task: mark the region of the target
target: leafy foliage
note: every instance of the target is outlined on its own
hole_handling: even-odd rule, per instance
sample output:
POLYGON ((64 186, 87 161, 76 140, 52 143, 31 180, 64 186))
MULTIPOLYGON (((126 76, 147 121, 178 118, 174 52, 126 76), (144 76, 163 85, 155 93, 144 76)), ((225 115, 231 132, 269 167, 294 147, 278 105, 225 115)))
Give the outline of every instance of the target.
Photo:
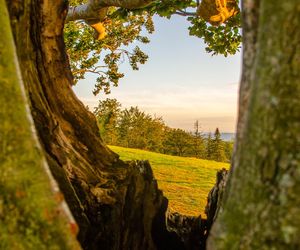
POLYGON ((189 152, 189 151, 192 147, 192 144, 193 140, 192 135, 181 129, 177 128, 178 129, 173 129, 169 128, 166 132, 166 137, 164 143, 164 152, 173 155, 183 156, 187 156, 189 152))
MULTIPOLYGON (((134 15, 129 13, 126 17, 116 15, 114 18, 110 18, 116 10, 115 8, 110 8, 110 13, 107 20, 103 23, 107 32, 107 36, 102 40, 96 40, 94 37, 94 30, 83 21, 71 22, 65 25, 64 35, 67 51, 70 61, 71 69, 73 73, 75 83, 79 80, 84 78, 86 73, 92 73, 97 75, 95 87, 93 92, 96 96, 102 89, 106 94, 110 93, 110 86, 118 86, 119 79, 125 76, 119 70, 119 65, 127 60, 131 66, 133 70, 139 70, 139 64, 143 64, 147 61, 148 57, 137 45, 131 50, 127 47, 134 42, 149 43, 149 37, 141 35, 141 31, 145 30, 148 34, 154 32, 154 27, 152 18, 148 13, 144 12, 139 15, 134 15)), ((77 5, 79 1, 70 1, 70 4, 77 5)))
POLYGON ((138 107, 131 107, 128 109, 120 110, 121 104, 115 99, 110 99, 108 98, 103 101, 99 101, 99 105, 95 109, 94 113, 97 119, 101 136, 106 143, 113 145, 121 145, 129 147, 141 148, 153 151, 161 151, 163 146, 162 144, 165 130, 165 125, 161 117, 153 117, 139 110, 138 107))
POLYGON ((161 117, 154 117, 142 111, 137 107, 132 107, 122 110, 121 105, 116 99, 108 99, 100 101, 94 112, 97 119, 101 136, 105 142, 111 145, 116 145, 131 148, 136 148, 178 156, 187 156, 224 162, 230 162, 232 151, 232 142, 226 142, 222 140, 218 128, 213 138, 209 135, 207 139, 200 131, 198 121, 195 122, 195 132, 187 132, 178 128, 171 128, 166 125, 161 117))
POLYGON ((238 15, 230 19, 225 25, 215 26, 210 25, 203 20, 197 17, 190 17, 187 19, 191 22, 192 26, 189 27, 189 32, 191 36, 195 36, 203 39, 207 46, 205 49, 208 53, 212 53, 212 55, 222 54, 222 55, 226 56, 235 54, 239 50, 241 42, 240 25, 240 13, 238 15))
POLYGON ((100 129, 100 134, 104 141, 108 143, 113 145, 117 143, 117 132, 115 128, 116 128, 118 124, 118 120, 120 116, 121 108, 120 110, 121 104, 115 99, 107 99, 103 101, 100 101, 98 106, 95 108, 94 113, 96 115, 98 124, 100 129))
POLYGON ((118 129, 120 136, 120 142, 130 147, 134 147, 141 148, 153 151, 161 150, 162 146, 162 142, 164 134, 164 129, 165 125, 161 118, 153 117, 141 111, 136 107, 132 107, 129 109, 125 109, 121 114, 120 119, 120 123, 118 129))
MULTIPOLYGON (((107 94, 111 92, 111 86, 118 86, 119 80, 125 76, 119 69, 119 65, 124 62, 128 62, 133 70, 138 70, 140 65, 147 62, 148 56, 140 48, 138 44, 146 44, 150 42, 148 35, 154 32, 154 26, 152 18, 155 14, 168 19, 173 15, 187 16, 187 21, 191 23, 189 30, 191 36, 195 36, 203 39, 207 46, 205 50, 213 55, 221 54, 225 56, 236 53, 239 49, 241 41, 240 28, 240 14, 232 18, 225 23, 219 26, 212 26, 196 15, 197 1, 189 0, 180 1, 178 0, 168 0, 162 1, 156 0, 146 7, 135 10, 129 10, 121 8, 110 7, 107 16, 103 23, 107 32, 106 38, 99 40, 94 39, 94 30, 83 21, 79 21, 67 23, 65 27, 65 41, 72 71, 74 76, 74 82, 84 78, 86 73, 92 73, 97 75, 95 87, 93 93, 96 95, 101 91, 107 94), (137 44, 135 47, 132 46, 133 43, 137 44)), ((86 2, 86 0, 71 0, 70 5, 74 6, 86 2)))

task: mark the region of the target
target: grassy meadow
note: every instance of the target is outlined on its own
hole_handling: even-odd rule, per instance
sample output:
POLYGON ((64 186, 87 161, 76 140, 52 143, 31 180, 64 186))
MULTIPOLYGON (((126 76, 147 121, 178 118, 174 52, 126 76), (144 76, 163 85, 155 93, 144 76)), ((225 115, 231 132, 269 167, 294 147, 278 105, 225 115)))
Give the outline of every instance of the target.
POLYGON ((155 177, 158 181, 159 188, 163 190, 164 194, 169 200, 169 206, 172 211, 187 215, 191 215, 196 216, 200 214, 204 217, 204 212, 207 196, 210 190, 214 185, 216 177, 216 172, 220 169, 224 168, 228 169, 230 164, 218 162, 193 158, 173 156, 156 153, 137 149, 119 147, 117 146, 109 146, 110 149, 120 155, 120 158, 125 161, 132 160, 149 160, 153 170, 155 177))

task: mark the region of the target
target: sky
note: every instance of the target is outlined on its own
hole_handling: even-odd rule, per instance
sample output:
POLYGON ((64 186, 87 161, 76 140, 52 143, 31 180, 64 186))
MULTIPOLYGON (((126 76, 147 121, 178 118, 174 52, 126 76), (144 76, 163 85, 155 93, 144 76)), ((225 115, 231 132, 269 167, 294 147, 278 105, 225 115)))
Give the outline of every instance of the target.
POLYGON ((74 91, 82 102, 93 110, 100 100, 108 98, 115 98, 121 103, 123 108, 127 108, 131 106, 137 106, 143 111, 157 117, 162 117, 168 126, 176 128, 181 128, 188 131, 193 130, 194 122, 198 119, 202 132, 214 132, 217 126, 221 132, 235 132, 237 113, 237 102, 238 84, 240 79, 241 63, 241 53, 226 58, 222 56, 213 56, 205 52, 205 46, 201 39, 188 35, 188 22, 182 16, 174 16, 169 20, 158 17, 154 17, 155 25, 155 33, 150 35, 151 43, 144 45, 139 44, 142 50, 150 56, 146 65, 141 65, 139 71, 132 71, 128 63, 124 63, 120 68, 126 76, 120 80, 118 88, 112 87, 110 96, 102 93, 95 97, 92 93, 96 76, 89 74, 74 87, 74 91))

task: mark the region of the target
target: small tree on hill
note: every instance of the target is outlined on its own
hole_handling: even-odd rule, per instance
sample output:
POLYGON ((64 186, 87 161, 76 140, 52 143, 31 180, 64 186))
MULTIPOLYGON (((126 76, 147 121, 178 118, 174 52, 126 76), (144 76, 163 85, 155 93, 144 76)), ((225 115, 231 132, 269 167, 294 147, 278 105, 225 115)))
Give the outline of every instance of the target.
POLYGON ((138 107, 131 107, 130 109, 126 109, 121 112, 118 126, 117 130, 118 136, 118 143, 123 146, 128 147, 136 148, 145 149, 153 151, 161 151, 164 134, 164 128, 165 126, 162 118, 157 118, 145 113, 145 112, 140 111, 138 107))
POLYGON ((214 137, 212 141, 212 152, 211 159, 217 161, 222 162, 226 161, 226 157, 225 155, 223 142, 221 138, 221 135, 218 128, 216 128, 214 135, 214 137))
POLYGON ((97 119, 101 136, 106 143, 111 144, 113 145, 117 143, 117 132, 118 120, 120 115, 121 109, 121 104, 115 99, 110 99, 108 98, 103 101, 99 101, 99 105, 95 108, 94 113, 97 119))
POLYGON ((190 150, 192 146, 192 142, 193 138, 192 135, 181 129, 175 129, 169 128, 166 133, 166 138, 164 142, 164 145, 165 153, 175 155, 182 156, 186 156, 190 155, 190 150))
POLYGON ((202 134, 200 130, 200 127, 199 122, 197 119, 194 124, 193 142, 192 148, 193 154, 195 157, 200 158, 205 158, 205 148, 204 139, 202 134))
POLYGON ((207 138, 206 141, 206 154, 205 158, 208 159, 212 159, 213 147, 213 142, 212 138, 211 133, 209 133, 207 138))

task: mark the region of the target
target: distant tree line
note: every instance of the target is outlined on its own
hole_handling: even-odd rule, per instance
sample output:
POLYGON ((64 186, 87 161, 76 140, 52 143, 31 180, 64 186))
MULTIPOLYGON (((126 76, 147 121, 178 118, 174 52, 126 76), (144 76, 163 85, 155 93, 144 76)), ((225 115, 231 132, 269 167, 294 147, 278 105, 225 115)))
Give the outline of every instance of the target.
POLYGON ((195 122, 193 132, 188 132, 178 128, 171 128, 166 125, 161 117, 152 116, 142 111, 137 107, 133 107, 122 109, 120 103, 115 99, 108 98, 100 102, 94 111, 99 127, 100 133, 102 138, 107 144, 133 148, 137 148, 172 155, 193 157, 224 162, 229 162, 231 158, 233 147, 233 141, 228 142, 221 139, 220 131, 217 127, 214 133, 207 136, 200 131, 200 126, 198 121, 195 122))

